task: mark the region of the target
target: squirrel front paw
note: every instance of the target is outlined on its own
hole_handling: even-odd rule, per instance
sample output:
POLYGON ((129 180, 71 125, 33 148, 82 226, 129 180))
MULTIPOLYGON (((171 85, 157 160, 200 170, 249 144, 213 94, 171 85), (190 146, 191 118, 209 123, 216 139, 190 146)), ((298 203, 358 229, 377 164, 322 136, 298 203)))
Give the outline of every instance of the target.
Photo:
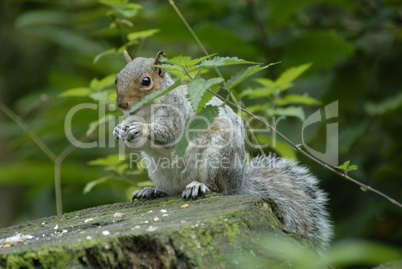
POLYGON ((188 184, 182 194, 182 198, 187 199, 185 200, 192 199, 196 199, 200 197, 205 197, 205 194, 210 192, 209 188, 204 184, 196 181, 191 182, 193 183, 188 184))
POLYGON ((136 199, 153 199, 167 196, 167 193, 161 190, 157 190, 154 188, 148 187, 146 187, 142 189, 134 192, 132 197, 132 201, 134 201, 136 199))
POLYGON ((114 127, 113 134, 116 140, 123 139, 125 133, 128 127, 129 126, 121 125, 123 124, 118 124, 115 128, 114 127))

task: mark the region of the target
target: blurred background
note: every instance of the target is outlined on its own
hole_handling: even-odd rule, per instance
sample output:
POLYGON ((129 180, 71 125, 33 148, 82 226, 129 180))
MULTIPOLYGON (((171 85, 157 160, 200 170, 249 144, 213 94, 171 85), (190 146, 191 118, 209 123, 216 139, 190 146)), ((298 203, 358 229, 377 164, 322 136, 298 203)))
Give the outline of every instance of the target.
MULTIPOLYGON (((129 200, 130 191, 149 184, 145 171, 129 169, 129 163, 117 159, 118 148, 110 134, 122 115, 109 106, 114 97, 114 76, 124 65, 120 52, 125 48, 134 56, 154 57, 157 51, 164 49, 168 56, 189 55, 194 58, 204 56, 203 52, 182 22, 168 1, 147 0, 127 3, 118 0, 108 1, 74 0, 66 1, 2 0, 0 7, 0 227, 56 214, 55 191, 55 171, 60 171, 63 212, 69 212, 98 205, 129 200), (85 149, 73 147, 66 137, 64 125, 67 113, 75 106, 84 103, 96 104, 98 109, 79 110, 72 119, 72 134, 79 140, 85 142, 106 142, 104 146, 85 149), (102 106, 115 120, 104 120, 105 132, 99 132, 99 110, 102 106)), ((202 0, 175 2, 209 52, 263 63, 282 62, 260 73, 259 77, 275 79, 287 68, 311 62, 311 67, 296 80, 289 93, 306 94, 320 101, 321 105, 302 106, 306 117, 328 104, 338 100, 339 116, 329 121, 339 125, 339 165, 349 160, 359 166, 350 175, 402 202, 402 0, 327 0, 323 1, 307 0, 271 1, 261 0, 202 0)), ((286 153, 282 150, 283 155, 291 155, 310 168, 320 179, 320 185, 330 196, 329 209, 335 226, 336 240, 351 238, 368 239, 396 246, 402 243, 402 210, 383 199, 352 184, 296 153, 286 153)), ((308 146, 322 152, 326 150, 326 121, 310 125, 304 133, 308 146)), ((289 117, 277 127, 297 144, 302 142, 301 117, 289 117)), ((248 79, 236 89, 238 94, 256 84, 254 79, 248 79)), ((239 69, 222 68, 223 76, 227 78, 239 69)), ((246 105, 253 106, 253 100, 247 100, 246 105)))

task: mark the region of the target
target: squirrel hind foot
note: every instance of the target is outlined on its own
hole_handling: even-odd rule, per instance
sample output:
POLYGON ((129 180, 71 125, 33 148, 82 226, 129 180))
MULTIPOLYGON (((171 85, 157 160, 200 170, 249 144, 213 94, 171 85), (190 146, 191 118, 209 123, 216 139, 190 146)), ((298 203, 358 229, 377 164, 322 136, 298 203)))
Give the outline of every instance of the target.
POLYGON ((198 198, 202 198, 205 197, 205 194, 210 192, 209 188, 204 184, 196 181, 193 181, 185 187, 184 191, 182 193, 182 198, 186 199, 187 200, 192 199, 194 200, 198 198))
POLYGON ((153 199, 167 196, 168 194, 165 192, 161 190, 157 190, 154 188, 148 187, 146 187, 142 189, 134 192, 132 197, 132 201, 134 201, 136 199, 140 200, 143 199, 153 199))

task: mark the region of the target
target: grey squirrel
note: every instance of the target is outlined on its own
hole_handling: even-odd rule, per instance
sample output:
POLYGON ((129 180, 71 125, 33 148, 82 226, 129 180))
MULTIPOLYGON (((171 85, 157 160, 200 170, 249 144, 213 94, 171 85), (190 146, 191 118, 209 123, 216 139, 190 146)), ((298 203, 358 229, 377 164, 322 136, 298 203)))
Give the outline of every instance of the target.
POLYGON ((195 199, 209 192, 217 192, 225 195, 240 194, 253 194, 264 195, 276 203, 282 215, 284 223, 289 230, 310 239, 319 252, 326 248, 332 235, 332 230, 325 207, 327 200, 326 194, 318 188, 316 178, 305 168, 288 159, 272 156, 255 158, 250 161, 245 161, 245 132, 243 122, 233 110, 215 96, 206 104, 219 107, 219 115, 211 125, 204 132, 193 137, 182 158, 177 161, 174 157, 175 144, 186 125, 196 114, 187 98, 187 85, 181 85, 164 95, 132 112, 131 108, 149 94, 168 87, 175 83, 164 69, 153 66, 163 64, 159 58, 166 55, 162 51, 157 54, 156 59, 139 57, 132 60, 126 51, 123 55, 127 65, 116 75, 117 105, 125 115, 124 120, 114 128, 114 137, 123 141, 129 147, 139 150, 146 161, 149 176, 156 188, 147 188, 134 192, 133 199, 150 199, 165 196, 181 195, 185 199, 195 199))

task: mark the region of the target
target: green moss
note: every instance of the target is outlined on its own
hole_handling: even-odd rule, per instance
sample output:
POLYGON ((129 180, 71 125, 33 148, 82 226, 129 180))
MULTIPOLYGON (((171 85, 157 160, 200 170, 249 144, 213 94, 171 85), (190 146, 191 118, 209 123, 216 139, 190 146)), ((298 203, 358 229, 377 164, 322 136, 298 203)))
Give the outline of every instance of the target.
POLYGON ((26 245, 18 243, 13 247, 0 250, 0 267, 15 268, 29 268, 100 267, 105 268, 146 266, 147 267, 209 267, 230 262, 227 257, 228 253, 251 253, 260 254, 257 232, 273 232, 283 235, 283 224, 278 220, 269 204, 257 196, 222 196, 210 195, 206 198, 194 201, 185 201, 178 197, 161 198, 156 200, 121 203, 92 208, 30 222, 0 230, 0 238, 5 238, 18 232, 35 236, 40 239, 25 240, 26 245), (117 212, 123 213, 122 217, 117 218, 112 215, 117 212), (160 209, 166 209, 168 216, 163 216, 160 209), (188 203, 189 207, 185 209, 180 208, 183 203, 188 203), (94 218, 93 222, 85 223, 84 220, 94 218), (106 230, 111 234, 106 236, 101 232, 106 230), (62 229, 68 229, 67 233, 62 233, 62 229), (60 226, 58 230, 53 230, 56 225, 60 226), (156 217, 161 221, 154 221, 156 217))

